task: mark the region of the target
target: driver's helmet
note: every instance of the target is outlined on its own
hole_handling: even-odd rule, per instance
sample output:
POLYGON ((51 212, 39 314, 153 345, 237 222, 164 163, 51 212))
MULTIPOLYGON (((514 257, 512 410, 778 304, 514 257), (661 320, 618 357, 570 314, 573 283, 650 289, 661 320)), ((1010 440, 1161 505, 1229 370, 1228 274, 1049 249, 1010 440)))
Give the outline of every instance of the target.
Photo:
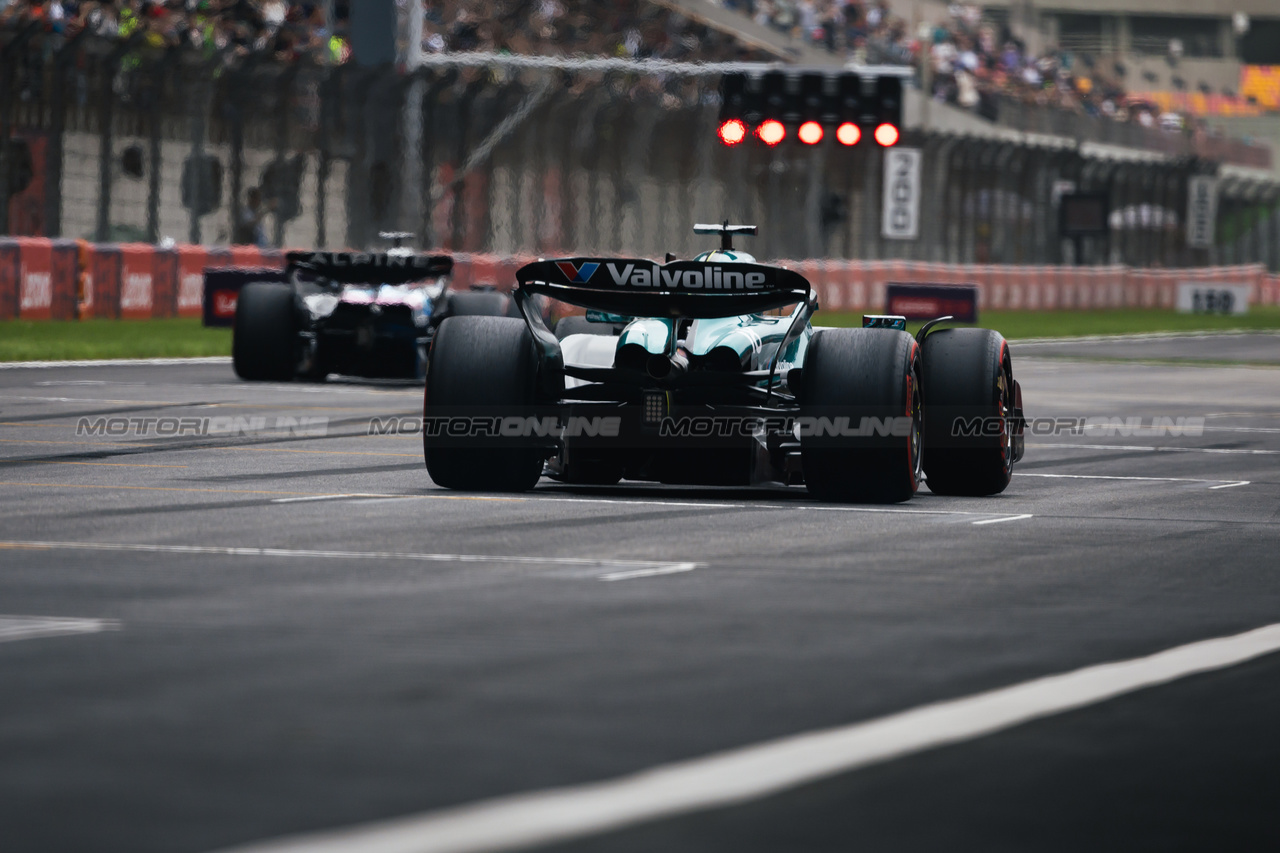
POLYGON ((756 258, 750 254, 736 250, 712 250, 714 251, 705 252, 694 258, 694 262, 718 262, 741 263, 756 263, 756 258))

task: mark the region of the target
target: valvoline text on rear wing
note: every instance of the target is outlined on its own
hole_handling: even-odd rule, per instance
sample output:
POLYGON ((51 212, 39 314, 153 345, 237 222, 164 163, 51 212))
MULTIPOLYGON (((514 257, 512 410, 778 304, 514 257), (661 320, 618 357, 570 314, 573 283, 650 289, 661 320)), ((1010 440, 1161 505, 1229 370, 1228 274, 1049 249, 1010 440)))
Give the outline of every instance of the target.
POLYGON ((646 259, 576 258, 541 260, 522 267, 516 275, 520 288, 543 293, 570 304, 636 316, 715 317, 754 313, 809 299, 810 283, 796 272, 779 267, 748 263, 711 263, 682 260, 661 264, 646 259))
POLYGON ((289 252, 286 257, 288 271, 298 270, 339 283, 350 284, 400 284, 448 275, 453 269, 453 259, 445 255, 421 255, 397 252, 371 253, 313 251, 309 252, 289 252))

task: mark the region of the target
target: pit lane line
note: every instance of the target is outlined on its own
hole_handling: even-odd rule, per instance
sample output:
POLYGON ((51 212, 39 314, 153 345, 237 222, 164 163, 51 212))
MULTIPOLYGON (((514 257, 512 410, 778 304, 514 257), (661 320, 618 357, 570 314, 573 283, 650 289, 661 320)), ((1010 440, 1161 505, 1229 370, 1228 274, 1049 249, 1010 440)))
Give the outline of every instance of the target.
POLYGON ((231 364, 232 360, 229 356, 215 357, 165 358, 109 359, 62 361, 34 361, 0 362, 0 370, 17 369, 47 369, 52 368, 112 366, 174 366, 231 364))
POLYGON ((28 616, 0 615, 0 643, 37 638, 95 633, 120 629, 118 620, 43 616, 28 616))
POLYGON ((1224 448, 1195 448, 1168 446, 1130 445, 1077 444, 1063 443, 1027 443, 1028 448, 1082 449, 1101 450, 1170 452, 1224 454, 1257 455, 1280 455, 1280 450, 1268 449, 1224 448))
POLYGON ((817 781, 945 746, 974 740, 1027 723, 1198 674, 1229 668, 1280 651, 1280 623, 1238 634, 1190 643, 1143 657, 1099 664, 965 697, 933 703, 863 722, 793 735, 593 783, 523 793, 362 825, 224 848, 219 853, 482 853, 514 850, 592 836, 642 823, 754 801, 817 781))
POLYGON ((0 549, 61 550, 75 550, 105 552, 129 552, 297 559, 333 559, 449 563, 499 563, 520 565, 590 567, 615 570, 599 576, 599 580, 614 581, 659 575, 689 572, 707 564, 692 562, 593 558, 398 552, 376 552, 192 545, 170 545, 139 543, 111 543, 64 541, 13 541, 0 541, 0 549))
POLYGON ((1134 481, 1177 482, 1200 483, 1218 483, 1219 485, 1211 486, 1209 490, 1217 490, 1241 486, 1250 485, 1252 481, 1190 478, 1136 476, 1036 473, 1024 473, 1020 472, 1015 475, 1021 477, 1032 477, 1062 479, 1084 479, 1134 481))

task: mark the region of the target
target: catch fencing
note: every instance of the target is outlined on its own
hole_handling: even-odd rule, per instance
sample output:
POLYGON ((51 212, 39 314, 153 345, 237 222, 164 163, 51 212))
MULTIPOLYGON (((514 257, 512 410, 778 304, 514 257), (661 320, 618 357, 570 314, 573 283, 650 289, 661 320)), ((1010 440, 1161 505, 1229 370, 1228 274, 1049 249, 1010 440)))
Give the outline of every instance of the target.
POLYGON ((1258 264, 1280 270, 1280 184, 1260 179, 1224 178, 1220 183, 1215 239, 1208 249, 1186 243, 1188 180, 1218 168, 1204 158, 1111 159, 1083 154, 1078 146, 1025 144, 906 129, 900 146, 918 148, 923 158, 918 237, 906 241, 882 236, 883 150, 867 139, 854 148, 787 141, 773 149, 750 142, 728 149, 716 141, 719 75, 714 68, 601 61, 567 63, 509 58, 438 58, 414 71, 247 60, 230 53, 150 49, 145 42, 106 40, 88 34, 67 40, 37 27, 0 34, 0 141, 0 176, 0 234, 85 239, 100 243, 224 246, 251 240, 270 247, 372 248, 381 230, 409 231, 418 248, 502 256, 574 254, 687 255, 706 247, 692 235, 693 222, 729 220, 759 224, 762 233, 742 246, 760 257, 968 264, 1163 267, 1258 264), (1079 254, 1059 236, 1058 199, 1064 189, 1107 194, 1110 205, 1111 236, 1082 242, 1079 254))

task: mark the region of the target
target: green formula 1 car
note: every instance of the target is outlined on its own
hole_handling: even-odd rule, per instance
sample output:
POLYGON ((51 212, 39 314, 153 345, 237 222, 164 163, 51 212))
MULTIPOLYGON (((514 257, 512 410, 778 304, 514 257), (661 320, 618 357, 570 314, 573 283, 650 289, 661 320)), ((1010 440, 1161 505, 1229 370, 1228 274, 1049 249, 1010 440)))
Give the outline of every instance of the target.
POLYGON ((579 257, 530 263, 518 271, 514 297, 524 319, 470 316, 445 319, 433 340, 428 363, 423 425, 424 455, 429 474, 437 484, 459 490, 521 491, 533 488, 544 474, 565 483, 610 485, 623 479, 697 485, 802 484, 823 500, 897 502, 911 498, 925 479, 933 493, 988 496, 1005 490, 1022 449, 1021 395, 1005 339, 994 330, 938 327, 931 320, 913 338, 901 317, 867 316, 863 328, 822 328, 811 325, 818 297, 804 277, 786 268, 761 264, 732 246, 734 234, 755 233, 755 227, 723 224, 695 228, 721 237, 721 247, 686 261, 579 257), (534 299, 541 294, 588 310, 548 328, 534 299))

